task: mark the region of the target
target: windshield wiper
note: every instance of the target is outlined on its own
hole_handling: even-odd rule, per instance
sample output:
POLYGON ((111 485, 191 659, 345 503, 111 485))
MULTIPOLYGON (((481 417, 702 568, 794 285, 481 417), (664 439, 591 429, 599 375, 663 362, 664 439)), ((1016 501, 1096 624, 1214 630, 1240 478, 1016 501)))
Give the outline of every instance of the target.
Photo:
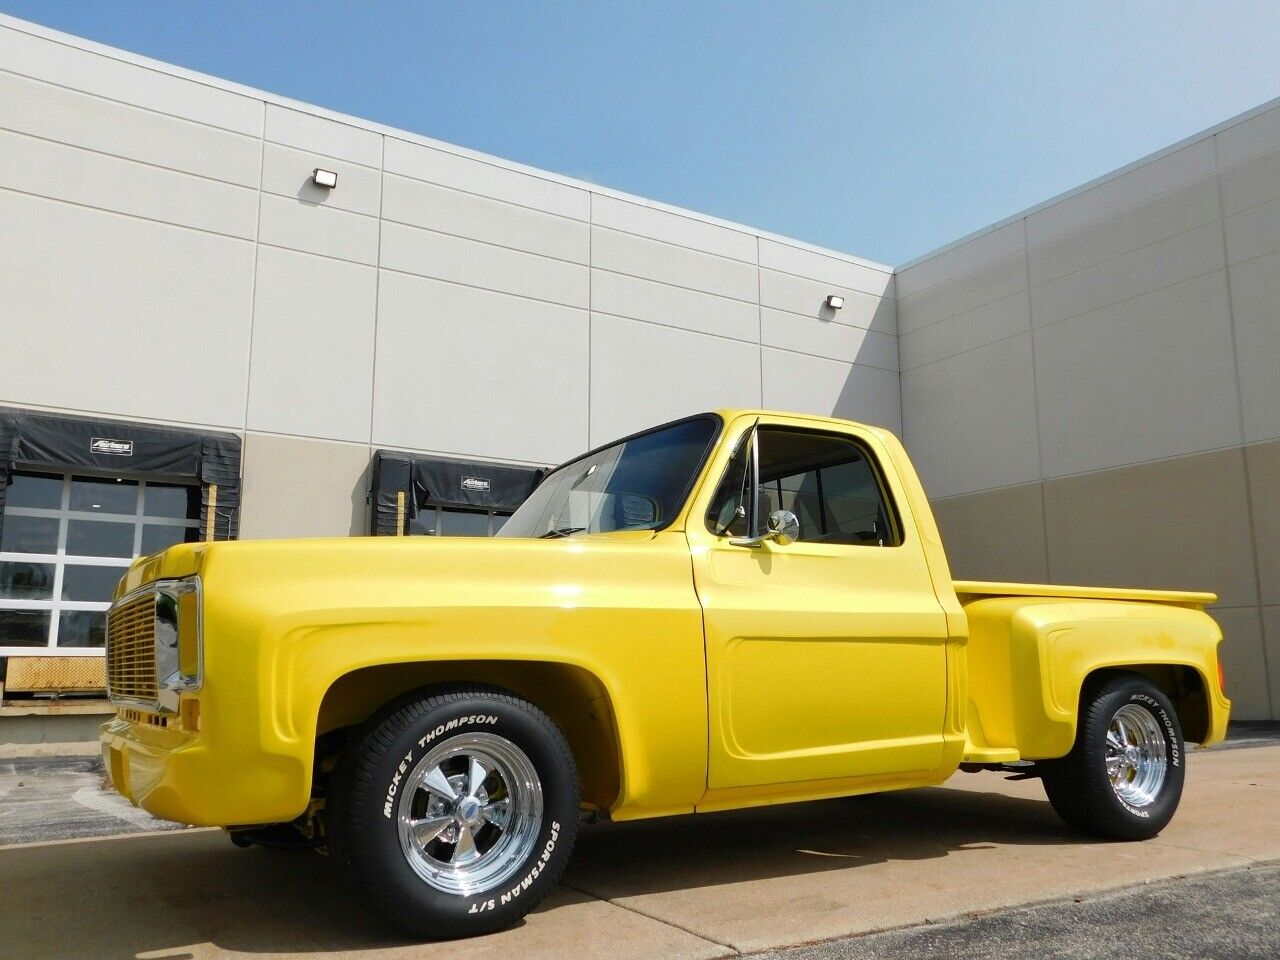
POLYGON ((584 531, 586 527, 566 527, 562 528, 553 528, 538 537, 538 539, 544 539, 562 537, 566 537, 572 534, 584 531))

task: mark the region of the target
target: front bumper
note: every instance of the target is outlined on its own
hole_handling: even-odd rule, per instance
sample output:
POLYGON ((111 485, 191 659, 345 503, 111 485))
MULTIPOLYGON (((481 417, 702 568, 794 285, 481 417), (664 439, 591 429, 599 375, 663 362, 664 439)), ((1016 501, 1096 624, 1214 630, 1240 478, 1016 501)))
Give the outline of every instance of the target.
POLYGON ((295 758, 247 750, 232 743, 217 745, 205 735, 170 726, 161 726, 119 714, 102 726, 100 737, 105 768, 115 789, 135 805, 162 819, 200 826, 235 826, 287 822, 304 812, 309 794, 309 773, 295 758))

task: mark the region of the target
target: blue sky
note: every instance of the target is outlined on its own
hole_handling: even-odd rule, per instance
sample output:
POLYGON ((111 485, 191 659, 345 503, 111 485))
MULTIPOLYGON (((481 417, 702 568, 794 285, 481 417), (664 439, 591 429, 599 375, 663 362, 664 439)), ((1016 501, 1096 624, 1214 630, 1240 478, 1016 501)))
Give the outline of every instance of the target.
POLYGON ((501 156, 896 265, 1263 102, 1280 94, 1280 4, 1243 2, 908 3, 702 2, 351 2, 267 0, 205 2, 0 0, 1 11, 145 55, 501 156))

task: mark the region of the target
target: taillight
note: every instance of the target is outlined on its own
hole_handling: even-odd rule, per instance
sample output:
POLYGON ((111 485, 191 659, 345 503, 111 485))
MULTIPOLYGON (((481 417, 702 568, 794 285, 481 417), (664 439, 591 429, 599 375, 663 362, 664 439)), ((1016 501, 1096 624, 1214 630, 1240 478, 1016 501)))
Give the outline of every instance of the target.
POLYGON ((1220 657, 1217 661, 1217 670, 1219 687, 1220 691, 1225 692, 1226 683, 1225 678, 1225 672, 1220 657))

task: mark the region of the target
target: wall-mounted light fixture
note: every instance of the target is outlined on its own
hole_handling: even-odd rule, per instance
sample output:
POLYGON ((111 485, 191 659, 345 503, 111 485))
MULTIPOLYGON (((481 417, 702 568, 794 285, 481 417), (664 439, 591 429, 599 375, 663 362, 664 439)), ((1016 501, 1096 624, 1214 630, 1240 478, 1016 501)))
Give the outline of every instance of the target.
POLYGON ((336 172, 320 168, 314 168, 311 180, 318 186, 324 188, 332 189, 336 187, 338 176, 336 172))
POLYGON ((825 306, 833 310, 840 310, 844 305, 845 298, 842 296, 832 294, 827 296, 824 302, 825 306))

